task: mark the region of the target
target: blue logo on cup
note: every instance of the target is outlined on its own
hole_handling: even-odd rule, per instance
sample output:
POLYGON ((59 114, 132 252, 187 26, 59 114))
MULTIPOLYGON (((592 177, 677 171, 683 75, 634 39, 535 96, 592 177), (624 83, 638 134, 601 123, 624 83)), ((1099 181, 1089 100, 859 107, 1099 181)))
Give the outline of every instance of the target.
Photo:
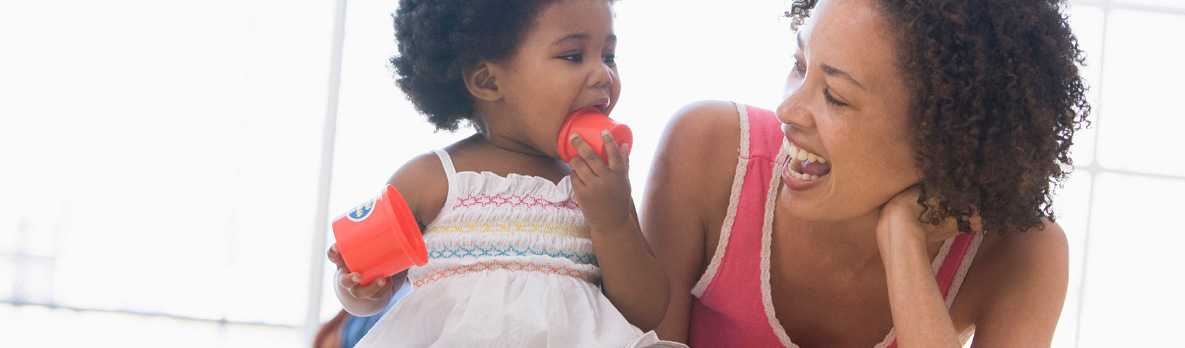
POLYGON ((373 211, 375 204, 375 199, 368 202, 357 207, 346 215, 348 219, 354 222, 361 222, 371 215, 373 211))

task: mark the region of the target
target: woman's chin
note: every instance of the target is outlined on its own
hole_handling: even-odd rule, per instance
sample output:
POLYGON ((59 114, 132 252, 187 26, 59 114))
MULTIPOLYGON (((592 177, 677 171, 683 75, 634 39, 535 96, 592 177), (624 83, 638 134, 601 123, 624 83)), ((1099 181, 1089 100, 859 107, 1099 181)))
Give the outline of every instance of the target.
POLYGON ((805 193, 787 190, 783 187, 777 196, 776 209, 781 211, 798 220, 814 222, 839 222, 852 220, 875 212, 878 207, 870 205, 863 207, 858 207, 844 203, 851 200, 825 199, 831 197, 811 197, 805 193))
POLYGON ((811 199, 802 193, 789 190, 783 186, 778 195, 776 205, 776 209, 786 213, 796 219, 806 221, 821 221, 830 220, 826 210, 819 201, 811 199))

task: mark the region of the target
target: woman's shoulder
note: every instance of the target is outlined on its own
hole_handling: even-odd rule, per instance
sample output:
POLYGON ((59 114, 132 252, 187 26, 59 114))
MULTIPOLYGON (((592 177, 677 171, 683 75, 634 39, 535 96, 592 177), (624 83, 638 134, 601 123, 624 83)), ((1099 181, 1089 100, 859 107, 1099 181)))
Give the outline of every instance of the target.
POLYGON ((702 159, 721 159, 734 156, 740 143, 741 131, 741 122, 736 104, 724 101, 701 101, 687 105, 675 113, 669 122, 664 135, 660 151, 667 151, 674 155, 687 154, 702 159))
MULTIPOLYGON (((741 125, 737 104, 720 101, 700 101, 684 107, 674 114, 667 126, 652 163, 647 201, 663 202, 661 214, 685 216, 694 216, 702 226, 719 226, 725 215, 740 153, 741 125)), ((713 241, 717 228, 709 228, 706 240, 713 241)), ((647 215, 656 215, 657 211, 649 211, 647 215)))
POLYGON ((985 236, 980 252, 981 257, 977 261, 995 267, 984 267, 994 271, 993 275, 1000 280, 1004 278, 1017 278, 1052 275, 1046 272, 1065 268, 1068 258, 1068 241, 1065 231, 1055 222, 1043 219, 1042 224, 1025 231, 1009 233, 989 233, 985 236))
MULTIPOLYGON (((701 101, 687 105, 674 114, 667 126, 655 157, 655 164, 665 167, 675 167, 680 176, 692 176, 698 184, 707 184, 724 180, 726 189, 729 185, 736 161, 741 140, 741 122, 736 104, 724 101, 701 101)), ((712 185, 696 185, 700 187, 712 187, 712 185)))
POLYGON ((1007 315, 1001 312, 1014 309, 1019 305, 1033 313, 1056 312, 1056 307, 1042 312, 1041 306, 1055 306, 1059 309, 1064 298, 1068 282, 1069 247, 1065 231, 1053 221, 1044 220, 1042 224, 1027 231, 1007 233, 988 233, 984 237, 964 287, 967 297, 977 304, 974 316, 981 319, 1007 315))
POLYGON ((666 142, 680 144, 678 148, 692 150, 700 154, 710 154, 726 157, 735 157, 740 146, 754 139, 760 139, 761 145, 755 147, 762 151, 771 152, 777 151, 782 139, 779 121, 772 111, 748 105, 725 101, 700 101, 688 105, 676 112, 666 130, 666 142))

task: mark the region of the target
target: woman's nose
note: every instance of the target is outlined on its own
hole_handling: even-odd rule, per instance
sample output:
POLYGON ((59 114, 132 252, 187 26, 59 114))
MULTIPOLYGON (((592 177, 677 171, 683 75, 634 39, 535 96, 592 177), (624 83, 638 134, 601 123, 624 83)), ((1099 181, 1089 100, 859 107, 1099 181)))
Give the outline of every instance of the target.
POLYGON ((776 114, 779 120, 784 124, 793 128, 810 129, 815 127, 814 116, 806 102, 806 97, 807 91, 799 84, 792 87, 788 84, 782 103, 777 107, 776 114))

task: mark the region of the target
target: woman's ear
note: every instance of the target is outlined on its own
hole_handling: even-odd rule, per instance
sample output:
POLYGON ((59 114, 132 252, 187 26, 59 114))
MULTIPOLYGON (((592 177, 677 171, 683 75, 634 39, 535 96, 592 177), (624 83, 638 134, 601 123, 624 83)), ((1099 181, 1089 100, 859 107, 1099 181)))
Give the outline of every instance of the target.
POLYGON ((464 73, 464 81, 469 93, 479 100, 490 102, 498 101, 503 97, 500 91, 494 67, 489 62, 482 62, 470 69, 467 69, 464 73))

